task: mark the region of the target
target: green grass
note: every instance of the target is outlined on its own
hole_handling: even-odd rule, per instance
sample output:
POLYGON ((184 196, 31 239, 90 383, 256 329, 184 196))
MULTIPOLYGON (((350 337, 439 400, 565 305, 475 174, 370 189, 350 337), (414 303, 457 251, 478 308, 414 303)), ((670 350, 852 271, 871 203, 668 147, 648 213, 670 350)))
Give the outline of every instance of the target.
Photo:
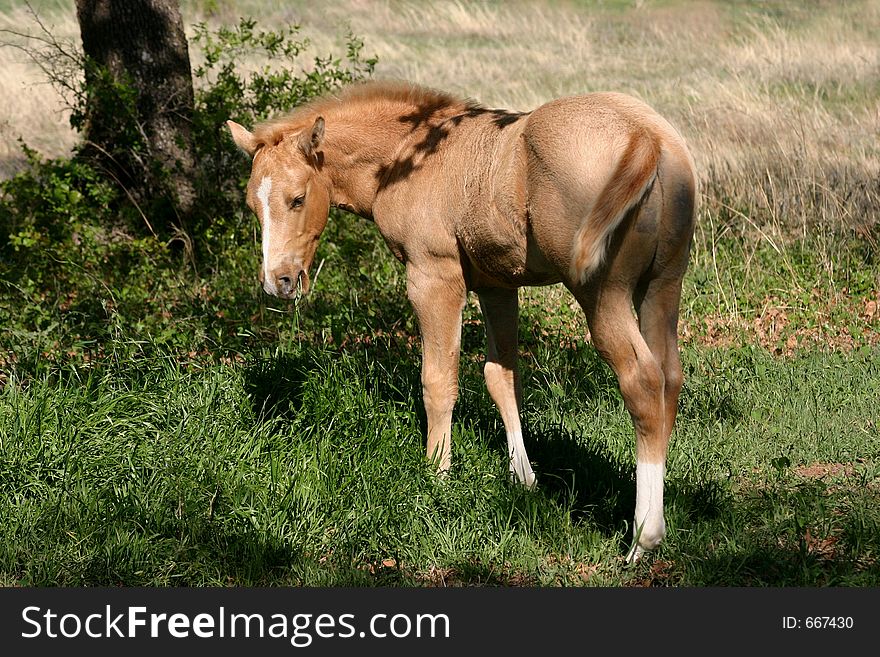
MULTIPOLYGON (((438 480, 424 464, 417 352, 405 338, 384 338, 369 347, 335 348, 295 342, 246 356, 243 364, 182 365, 169 355, 88 366, 71 364, 29 379, 10 378, 0 395, 0 574, 6 584, 49 585, 426 585, 442 583, 569 585, 621 585, 647 582, 678 585, 877 585, 880 580, 880 499, 876 404, 880 388, 880 353, 810 354, 784 361, 754 348, 685 351, 686 384, 678 427, 671 447, 667 485, 669 537, 658 553, 629 569, 622 562, 634 500, 632 429, 611 373, 590 347, 536 347, 525 365, 527 444, 539 478, 539 490, 530 493, 508 482, 502 426, 482 384, 477 358, 465 358, 455 424, 454 465, 448 480, 438 480), (819 463, 846 466, 821 478, 802 473, 799 468, 819 463)), ((465 336, 468 352, 476 351, 476 335, 465 336)))

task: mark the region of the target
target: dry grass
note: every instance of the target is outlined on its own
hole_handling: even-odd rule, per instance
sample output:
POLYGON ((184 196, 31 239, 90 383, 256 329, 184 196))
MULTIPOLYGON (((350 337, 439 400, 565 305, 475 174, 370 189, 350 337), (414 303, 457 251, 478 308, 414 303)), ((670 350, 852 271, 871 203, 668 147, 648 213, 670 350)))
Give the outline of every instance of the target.
MULTIPOLYGON (((26 54, 10 44, 23 45, 24 41, 0 31, 0 41, 5 47, 0 48, 0 177, 6 177, 18 169, 24 161, 19 143, 20 139, 46 156, 60 156, 69 152, 76 142, 76 136, 69 127, 68 114, 59 95, 47 82, 42 72, 26 54)), ((0 29, 37 34, 39 30, 25 5, 0 14, 0 29)), ((78 27, 71 7, 70 14, 40 13, 49 29, 61 39, 79 39, 78 27)))
MULTIPOLYGON (((875 0, 845 3, 815 3, 806 11, 800 3, 610 2, 432 2, 344 0, 336 3, 287 2, 282 9, 266 0, 183 1, 186 22, 230 23, 247 13, 266 26, 299 21, 319 52, 338 51, 346 26, 366 39, 366 52, 380 55, 379 75, 406 79, 476 97, 489 105, 528 109, 555 96, 602 89, 622 90, 642 97, 669 117, 687 135, 703 173, 753 174, 757 168, 787 167, 791 172, 842 170, 877 172, 880 165, 880 48, 880 4, 875 0)), ((7 173, 16 159, 18 136, 48 155, 63 155, 74 142, 57 95, 41 81, 40 73, 19 50, 0 48, 0 158, 7 173)), ((72 10, 42 15, 59 35, 76 39, 77 28, 72 10)), ((22 7, 0 15, 0 26, 34 26, 22 7)))

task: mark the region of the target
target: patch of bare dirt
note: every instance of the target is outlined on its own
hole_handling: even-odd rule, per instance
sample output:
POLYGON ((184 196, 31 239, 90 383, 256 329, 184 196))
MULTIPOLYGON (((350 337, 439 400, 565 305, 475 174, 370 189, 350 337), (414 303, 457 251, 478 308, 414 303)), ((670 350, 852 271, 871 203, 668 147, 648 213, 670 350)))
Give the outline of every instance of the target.
POLYGON ((829 477, 851 476, 856 472, 852 464, 836 463, 818 463, 802 466, 794 468, 794 473, 799 476, 810 479, 822 479, 829 477))
POLYGON ((676 565, 674 561, 658 560, 651 564, 649 571, 646 576, 642 576, 635 579, 629 583, 630 586, 641 587, 660 587, 675 586, 677 583, 676 565))

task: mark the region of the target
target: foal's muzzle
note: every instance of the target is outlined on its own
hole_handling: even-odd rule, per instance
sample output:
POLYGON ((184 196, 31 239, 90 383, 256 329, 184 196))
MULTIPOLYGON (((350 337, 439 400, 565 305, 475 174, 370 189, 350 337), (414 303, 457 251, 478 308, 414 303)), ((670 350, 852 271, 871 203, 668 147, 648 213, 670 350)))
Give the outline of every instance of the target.
POLYGON ((272 272, 269 277, 263 277, 261 271, 262 284, 264 291, 269 294, 286 299, 294 298, 299 291, 302 294, 307 294, 309 290, 310 282, 308 274, 305 268, 300 265, 292 265, 272 272))

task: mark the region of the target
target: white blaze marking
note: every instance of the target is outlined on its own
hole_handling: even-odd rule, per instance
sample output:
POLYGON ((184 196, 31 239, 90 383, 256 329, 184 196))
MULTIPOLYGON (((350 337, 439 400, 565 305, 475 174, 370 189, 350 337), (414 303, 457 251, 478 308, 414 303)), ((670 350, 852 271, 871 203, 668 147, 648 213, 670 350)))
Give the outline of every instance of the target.
POLYGON ((272 220, 269 199, 272 186, 272 179, 268 175, 263 178, 257 191, 257 197, 260 201, 262 205, 262 243, 263 265, 264 282, 267 288, 274 294, 275 292, 275 282, 270 278, 269 271, 269 256, 270 236, 272 220))
POLYGON ((665 534, 665 523, 663 513, 663 495, 665 468, 663 463, 657 463, 637 462, 636 477, 635 535, 637 542, 629 556, 630 561, 636 559, 644 549, 651 549, 657 546, 665 534))

